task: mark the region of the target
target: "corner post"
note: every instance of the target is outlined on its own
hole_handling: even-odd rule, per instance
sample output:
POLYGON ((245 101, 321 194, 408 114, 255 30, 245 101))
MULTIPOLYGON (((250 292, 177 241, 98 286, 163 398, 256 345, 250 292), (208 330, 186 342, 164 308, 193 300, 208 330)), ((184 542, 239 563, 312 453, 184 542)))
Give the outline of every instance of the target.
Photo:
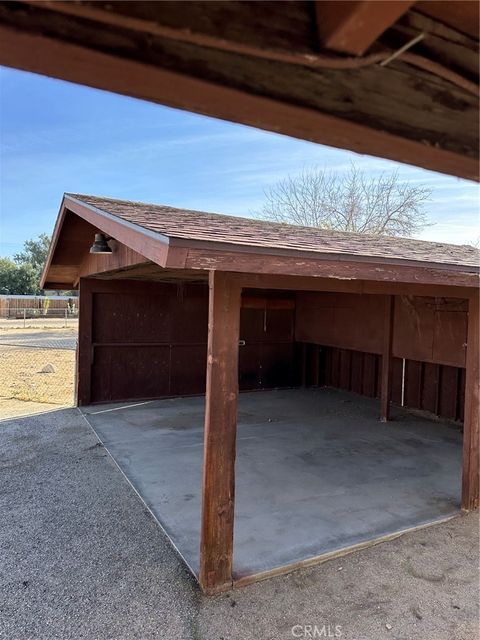
POLYGON ((383 341, 381 367, 381 381, 380 422, 387 422, 390 418, 391 379, 392 377, 392 352, 393 334, 394 312, 394 300, 396 298, 392 295, 385 296, 383 341))
POLYGON ((238 384, 238 350, 240 315, 241 287, 226 272, 209 271, 209 306, 206 395, 204 441, 202 512, 199 579, 202 589, 207 593, 214 593, 231 588, 232 582, 235 470, 238 384))
POLYGON ((480 367, 479 363, 480 353, 479 333, 480 329, 479 306, 479 297, 478 290, 469 300, 466 363, 465 403, 464 414, 463 447, 462 486, 462 509, 469 511, 479 507, 479 468, 480 464, 479 447, 479 437, 480 423, 479 414, 480 392, 480 367))
POLYGON ((76 378, 76 403, 80 406, 89 404, 91 400, 91 377, 92 355, 92 323, 93 319, 92 290, 92 282, 84 278, 80 278, 79 283, 79 321, 78 340, 76 369, 77 373, 76 378))

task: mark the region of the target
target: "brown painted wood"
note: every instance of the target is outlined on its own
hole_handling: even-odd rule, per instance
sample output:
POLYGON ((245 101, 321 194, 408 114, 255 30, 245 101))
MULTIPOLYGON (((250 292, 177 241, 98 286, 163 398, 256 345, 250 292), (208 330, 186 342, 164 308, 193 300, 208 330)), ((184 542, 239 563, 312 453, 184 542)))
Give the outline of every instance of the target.
POLYGON ((465 2, 438 0, 423 0, 415 4, 415 9, 420 12, 463 32, 472 37, 478 39, 479 35, 479 3, 475 0, 465 2))
POLYGON ((145 258, 153 261, 161 266, 165 266, 168 250, 168 240, 160 234, 156 234, 147 231, 141 227, 136 225, 130 224, 115 216, 109 215, 102 211, 95 210, 95 208, 66 195, 63 202, 63 206, 85 220, 93 225, 102 232, 107 234, 119 242, 122 243, 145 258))
POLYGON ((345 0, 341 2, 329 0, 316 0, 317 27, 321 43, 324 47, 338 52, 356 55, 363 55, 382 33, 402 16, 413 5, 415 1, 391 0, 351 0, 345 0))
POLYGON ((153 236, 140 227, 126 224, 118 218, 106 215, 85 204, 78 202, 66 195, 62 201, 54 231, 51 246, 41 280, 41 286, 45 287, 46 282, 57 283, 71 280, 72 284, 81 276, 89 275, 98 268, 98 272, 102 272, 102 264, 110 266, 109 270, 123 267, 152 260, 161 266, 165 266, 168 250, 168 244, 159 233, 153 236), (95 232, 102 232, 112 237, 118 244, 113 243, 114 253, 110 256, 90 256, 88 252, 93 241, 95 232))
POLYGON ((480 465, 479 444, 480 417, 479 413, 480 395, 480 368, 479 364, 480 348, 479 333, 480 329, 479 298, 478 294, 471 297, 469 302, 466 375, 463 445, 462 505, 463 510, 472 510, 479 507, 479 469, 480 465))
POLYGON ((296 339, 300 341, 379 354, 382 352, 383 320, 378 311, 379 305, 383 303, 382 296, 367 294, 354 294, 338 292, 297 292, 297 298, 296 321, 295 325, 296 339))
POLYGON ((115 240, 110 240, 109 245, 112 249, 112 254, 106 255, 98 255, 87 253, 81 263, 79 269, 79 277, 88 277, 98 274, 134 266, 139 266, 140 268, 146 264, 146 258, 127 246, 115 240))
POLYGON ((465 349, 467 333, 467 299, 460 299, 436 296, 398 296, 395 307, 395 333, 393 347, 393 355, 402 358, 459 367, 465 367, 465 349))
POLYGON ((392 350, 394 318, 394 310, 395 296, 385 296, 383 342, 381 369, 381 388, 380 411, 380 422, 387 422, 390 417, 390 406, 392 382, 392 350))
POLYGON ((194 269, 204 269, 213 268, 224 271, 268 275, 312 276, 325 278, 355 280, 367 280, 383 282, 457 286, 462 287, 478 287, 478 270, 474 267, 461 270, 457 267, 452 269, 444 268, 437 268, 427 265, 406 265, 374 259, 370 262, 352 257, 346 260, 340 256, 322 254, 315 258, 307 258, 300 255, 288 256, 262 253, 212 249, 199 249, 191 248, 184 267, 194 269))
POLYGON ((209 278, 209 313, 206 400, 205 417, 202 514, 199 582, 206 593, 212 593, 232 588, 232 575, 235 478, 234 474, 236 439, 238 382, 238 351, 241 290, 226 273, 211 271, 209 278))
POLYGON ((78 406, 87 405, 91 402, 91 376, 92 354, 92 326, 93 312, 92 283, 87 279, 81 278, 79 285, 79 293, 80 297, 79 314, 78 348, 77 367, 77 389, 76 393, 78 406))
POLYGON ((306 388, 307 384, 307 343, 303 342, 301 345, 301 386, 306 388))
POLYGON ((477 115, 469 94, 436 77, 424 72, 421 81, 415 81, 416 75, 410 76, 401 65, 391 64, 387 72, 378 70, 376 65, 354 70, 311 69, 229 52, 212 51, 207 46, 181 45, 161 38, 155 50, 158 60, 152 60, 151 34, 141 34, 146 39, 144 48, 138 44, 139 33, 122 30, 115 35, 111 24, 87 30, 75 24, 75 16, 59 16, 40 7, 28 7, 28 12, 11 11, 6 5, 0 17, 0 64, 10 66, 108 90, 325 144, 380 156, 467 178, 478 179, 478 168, 475 135, 477 115), (449 97, 440 110, 433 108, 441 86, 449 97), (118 48, 128 51, 128 41, 137 58, 118 55, 118 48), (458 128, 458 108, 463 108, 462 123, 466 120, 472 123, 458 128), (143 50, 150 52, 145 60, 140 55, 143 50), (191 74, 176 72, 175 65, 191 74), (100 51, 99 40, 104 41, 104 51, 100 51), (205 76, 195 70, 210 70, 205 76), (413 93, 408 101, 403 97, 413 93), (324 89, 318 89, 320 80, 324 89))
POLYGON ((375 294, 442 296, 463 299, 468 298, 472 291, 470 287, 458 287, 454 286, 391 282, 378 282, 363 280, 350 280, 305 276, 294 276, 275 274, 266 274, 245 273, 231 275, 243 288, 248 288, 302 291, 328 291, 375 294))
POLYGON ((314 366, 313 375, 313 384, 316 388, 319 386, 320 372, 320 360, 319 345, 314 345, 313 360, 313 368, 314 366))

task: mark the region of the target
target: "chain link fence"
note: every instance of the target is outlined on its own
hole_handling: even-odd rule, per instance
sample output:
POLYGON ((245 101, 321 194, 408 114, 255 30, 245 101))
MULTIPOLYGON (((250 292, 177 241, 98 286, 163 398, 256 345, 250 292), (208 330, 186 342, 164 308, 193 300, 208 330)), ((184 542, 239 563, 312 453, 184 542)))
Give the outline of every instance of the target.
POLYGON ((32 328, 45 326, 46 327, 56 327, 63 328, 76 326, 78 322, 78 308, 75 304, 64 308, 19 308, 0 309, 0 328, 32 328))
POLYGON ((54 339, 40 333, 17 335, 12 331, 12 335, 0 335, 0 399, 6 399, 37 403, 45 403, 64 406, 71 406, 74 402, 76 359, 76 335, 70 335, 54 339))

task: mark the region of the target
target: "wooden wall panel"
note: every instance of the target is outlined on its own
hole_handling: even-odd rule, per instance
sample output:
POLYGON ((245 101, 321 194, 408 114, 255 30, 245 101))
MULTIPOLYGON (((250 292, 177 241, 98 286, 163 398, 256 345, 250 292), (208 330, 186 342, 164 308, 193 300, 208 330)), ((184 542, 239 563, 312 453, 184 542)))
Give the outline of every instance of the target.
MULTIPOLYGON (((465 389, 465 369, 411 360, 405 360, 404 405, 409 408, 423 410, 451 420, 462 421, 465 389)), ((329 386, 376 398, 380 397, 381 385, 381 355, 329 347, 320 347, 319 365, 321 369, 318 376, 321 385, 329 386)), ((403 359, 392 358, 392 391, 391 400, 400 406, 402 402, 402 383, 403 359)), ((309 370, 306 380, 307 386, 313 386, 313 375, 309 370)), ((306 344, 307 356, 312 353, 316 345, 306 344)))
POLYGON ((432 361, 459 367, 465 367, 468 316, 467 315, 467 301, 447 301, 442 303, 437 303, 434 327, 432 361))
POLYGON ((137 398, 152 398, 170 395, 169 383, 170 379, 169 346, 155 345, 141 346, 137 345, 132 347, 99 346, 95 348, 92 372, 92 402, 99 402, 136 399, 137 398))
POLYGON ((459 367, 465 367, 465 350, 467 326, 467 302, 463 300, 414 296, 397 296, 395 310, 393 354, 398 357, 459 367))
MULTIPOLYGON (((377 354, 381 354, 384 331, 382 310, 384 304, 382 295, 328 292, 302 292, 297 294, 296 326, 295 334, 298 341, 377 354)), ((467 302, 463 299, 413 296, 395 296, 395 308, 392 352, 394 357, 459 367, 465 367, 465 349, 467 325, 467 302)))
POLYGON ((392 380, 391 401, 397 404, 401 404, 402 400, 402 382, 403 364, 403 360, 398 358, 392 358, 392 380))
POLYGON ((281 305, 279 300, 265 300, 260 304, 257 300, 255 305, 251 300, 247 301, 248 306, 241 308, 239 362, 239 384, 241 390, 247 390, 294 386, 296 381, 294 331, 294 308, 292 304, 281 305))
POLYGON ((383 316, 379 309, 379 296, 368 294, 329 293, 331 292, 319 293, 302 292, 297 294, 297 305, 295 334, 298 341, 316 343, 329 346, 381 354, 383 330, 383 316))
POLYGON ((459 410, 459 401, 460 403, 459 392, 460 370, 454 367, 444 366, 440 368, 440 374, 438 398, 438 414, 453 420, 460 419, 459 410))
MULTIPOLYGON (((87 310, 92 336, 82 349, 82 362, 80 403, 132 400, 167 396, 200 394, 205 392, 208 319, 208 287, 202 284, 168 283, 143 283, 132 281, 114 281, 82 279, 83 287, 88 284, 88 298, 91 302, 91 314, 87 310)), ((294 340, 294 307, 292 299, 283 304, 278 295, 266 302, 258 297, 253 304, 241 309, 241 338, 246 341, 239 351, 239 386, 243 390, 294 386, 297 379, 296 351, 294 340)))

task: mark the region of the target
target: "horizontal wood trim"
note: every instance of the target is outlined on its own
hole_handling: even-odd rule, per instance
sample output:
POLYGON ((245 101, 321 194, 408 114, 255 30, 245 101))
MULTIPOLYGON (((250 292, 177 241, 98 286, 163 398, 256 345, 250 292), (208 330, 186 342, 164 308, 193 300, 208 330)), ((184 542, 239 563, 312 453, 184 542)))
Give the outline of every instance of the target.
POLYGON ((40 286, 46 290, 73 290, 78 289, 78 283, 66 282, 54 282, 46 281, 40 286))
POLYGON ((124 348, 139 347, 171 347, 182 346, 180 347, 206 346, 206 341, 204 342, 92 342, 92 348, 119 348, 126 347, 124 348))
POLYGON ((407 266, 384 263, 373 263, 337 260, 333 254, 331 259, 303 259, 299 256, 295 257, 250 254, 212 250, 204 250, 190 249, 184 267, 191 269, 213 269, 223 271, 259 274, 271 274, 321 277, 325 278, 355 280, 368 280, 388 282, 399 282, 417 284, 462 286, 463 287, 478 287, 479 282, 477 273, 463 272, 451 272, 426 266, 407 266))
POLYGON ((335 291, 339 292, 407 295, 441 296, 466 299, 476 291, 469 287, 457 287, 453 286, 409 283, 387 282, 377 282, 360 279, 356 280, 327 278, 307 276, 278 275, 273 274, 238 273, 231 276, 241 284, 242 288, 248 288, 303 291, 335 291))
POLYGON ((248 296, 242 296, 241 304, 242 308, 265 309, 295 309, 295 299, 287 299, 271 298, 248 296))

